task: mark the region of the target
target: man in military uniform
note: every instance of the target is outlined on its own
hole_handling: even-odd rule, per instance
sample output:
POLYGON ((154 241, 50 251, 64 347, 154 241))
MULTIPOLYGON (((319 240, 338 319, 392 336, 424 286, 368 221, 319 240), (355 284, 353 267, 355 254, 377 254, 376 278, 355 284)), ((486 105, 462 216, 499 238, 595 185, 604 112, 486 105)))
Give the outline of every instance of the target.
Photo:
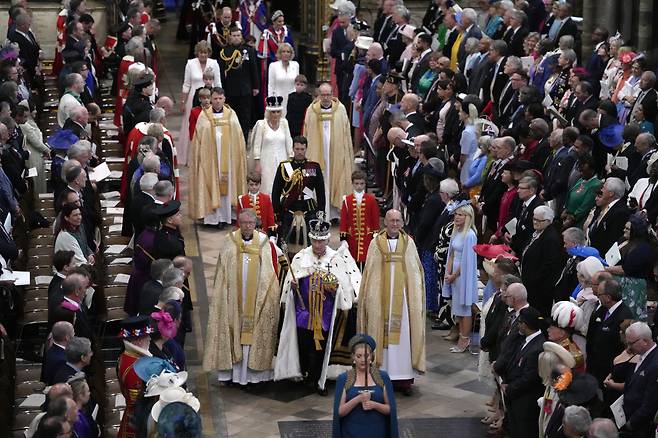
POLYGON ((207 40, 211 44, 212 52, 212 58, 219 59, 219 54, 221 50, 229 44, 231 28, 235 25, 232 20, 232 11, 230 7, 217 7, 215 14, 215 20, 208 25, 206 29, 207 40))
POLYGON ((222 81, 226 94, 226 102, 235 110, 246 139, 253 124, 252 115, 253 97, 259 94, 260 82, 256 55, 254 49, 243 43, 241 29, 233 25, 230 29, 228 44, 219 50, 218 60, 222 74, 222 81))
POLYGON ((280 163, 274 180, 272 192, 272 201, 277 223, 281 223, 281 238, 289 245, 289 252, 295 253, 309 245, 307 234, 309 220, 316 217, 316 211, 324 211, 326 204, 324 181, 321 167, 318 163, 306 160, 307 141, 305 137, 300 136, 293 138, 293 159, 285 161, 280 163))
POLYGON ((140 122, 145 122, 149 121, 150 111, 154 108, 151 99, 155 89, 155 78, 152 73, 147 72, 134 82, 134 91, 128 97, 123 107, 122 120, 123 118, 123 128, 125 133, 130 133, 133 128, 140 122))
POLYGON ((153 253, 153 257, 156 259, 166 258, 172 260, 176 257, 185 255, 185 246, 184 239, 179 228, 181 223, 182 217, 180 210, 181 203, 175 199, 166 203, 158 205, 154 205, 153 213, 158 216, 161 224, 160 229, 155 233, 153 253))

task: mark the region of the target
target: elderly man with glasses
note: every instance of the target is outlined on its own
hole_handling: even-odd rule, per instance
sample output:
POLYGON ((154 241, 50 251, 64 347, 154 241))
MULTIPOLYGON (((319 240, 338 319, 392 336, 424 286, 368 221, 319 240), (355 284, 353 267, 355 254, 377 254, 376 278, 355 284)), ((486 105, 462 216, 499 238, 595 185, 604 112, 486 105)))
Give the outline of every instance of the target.
POLYGON ((619 200, 625 195, 625 183, 618 178, 607 178, 602 188, 597 194, 595 201, 595 206, 590 213, 588 219, 586 220, 583 228, 588 237, 589 245, 597 249, 601 255, 605 255, 613 244, 618 241, 623 234, 623 229, 630 215, 630 211, 625 202, 619 200))

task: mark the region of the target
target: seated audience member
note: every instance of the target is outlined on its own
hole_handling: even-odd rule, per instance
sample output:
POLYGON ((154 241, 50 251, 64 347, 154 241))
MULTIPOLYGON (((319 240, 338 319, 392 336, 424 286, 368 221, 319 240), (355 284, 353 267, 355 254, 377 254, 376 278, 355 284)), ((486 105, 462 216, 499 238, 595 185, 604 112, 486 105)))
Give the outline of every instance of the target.
POLYGON ((80 372, 84 372, 84 368, 90 364, 93 353, 91 349, 91 343, 88 338, 74 337, 68 344, 65 351, 66 357, 66 362, 60 365, 54 376, 53 381, 55 383, 66 383, 71 377, 80 372))
POLYGON ((46 351, 43 359, 41 376, 40 380, 50 386, 54 384, 55 375, 58 371, 61 365, 67 361, 66 354, 66 349, 69 343, 74 337, 74 327, 70 322, 64 321, 58 321, 53 326, 51 331, 52 337, 52 345, 46 351))
POLYGON ((82 219, 81 207, 75 204, 65 204, 60 213, 59 229, 55 230, 56 239, 55 242, 55 251, 67 250, 74 252, 74 263, 76 266, 82 264, 94 264, 95 260, 95 256, 88 242, 82 219))

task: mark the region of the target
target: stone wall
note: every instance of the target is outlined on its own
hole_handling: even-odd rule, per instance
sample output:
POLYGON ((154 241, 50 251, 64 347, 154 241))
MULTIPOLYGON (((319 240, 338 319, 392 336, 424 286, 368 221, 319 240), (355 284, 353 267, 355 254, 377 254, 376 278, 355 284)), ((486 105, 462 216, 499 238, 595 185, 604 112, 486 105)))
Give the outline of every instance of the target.
MULTIPOLYGON (((44 59, 52 59, 54 55, 57 33, 56 26, 57 16, 61 9, 58 3, 53 1, 47 3, 33 2, 28 5, 33 15, 33 20, 31 28, 40 44, 41 47, 44 52, 44 59)), ((108 31, 106 6, 98 1, 88 0, 87 6, 95 21, 96 39, 99 44, 103 44, 108 31)), ((9 1, 0 1, 0 17, 4 17, 0 20, 0 35, 5 36, 7 33, 7 18, 9 1)))

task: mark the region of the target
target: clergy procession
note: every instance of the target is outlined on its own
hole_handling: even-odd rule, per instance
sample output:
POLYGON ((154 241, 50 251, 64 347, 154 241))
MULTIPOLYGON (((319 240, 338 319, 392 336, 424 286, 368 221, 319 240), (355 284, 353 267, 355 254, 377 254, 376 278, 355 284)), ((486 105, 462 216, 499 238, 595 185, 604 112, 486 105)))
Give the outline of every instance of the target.
POLYGON ((373 437, 658 438, 658 229, 657 56, 651 7, 584 0, 403 0, 308 2, 265 0, 115 0, 110 9, 87 0, 63 0, 51 42, 35 24, 44 18, 30 0, 10 1, 6 40, 0 47, 0 343, 0 436, 45 438, 259 436, 373 437))

